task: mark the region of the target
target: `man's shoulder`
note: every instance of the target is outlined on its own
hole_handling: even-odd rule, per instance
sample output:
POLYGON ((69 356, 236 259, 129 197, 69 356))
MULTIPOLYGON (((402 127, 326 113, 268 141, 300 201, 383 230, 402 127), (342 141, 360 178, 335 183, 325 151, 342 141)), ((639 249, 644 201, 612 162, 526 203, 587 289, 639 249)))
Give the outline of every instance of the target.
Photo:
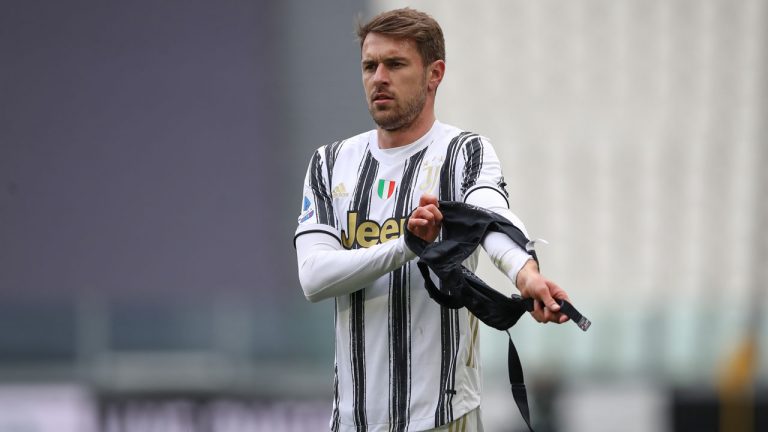
POLYGON ((456 140, 464 142, 473 139, 477 139, 486 143, 489 143, 488 138, 478 133, 455 126, 440 122, 439 138, 447 142, 451 142, 456 140))
POLYGON ((459 127, 449 124, 441 122, 440 121, 438 125, 439 127, 439 132, 442 134, 451 135, 455 135, 460 133, 465 132, 465 130, 459 127))
POLYGON ((376 132, 373 130, 369 130, 347 138, 336 141, 320 146, 316 151, 323 153, 329 150, 338 151, 342 149, 348 150, 365 148, 368 144, 370 140, 371 133, 376 132))

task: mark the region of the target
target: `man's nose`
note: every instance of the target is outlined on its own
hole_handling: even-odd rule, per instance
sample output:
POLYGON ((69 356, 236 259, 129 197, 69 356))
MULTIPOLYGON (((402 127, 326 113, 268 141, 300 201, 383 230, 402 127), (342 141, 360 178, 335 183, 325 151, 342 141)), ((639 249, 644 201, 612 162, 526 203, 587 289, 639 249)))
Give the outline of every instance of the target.
POLYGON ((378 84, 383 83, 385 83, 389 81, 388 71, 386 70, 386 66, 383 64, 378 64, 377 67, 373 77, 374 82, 378 84))

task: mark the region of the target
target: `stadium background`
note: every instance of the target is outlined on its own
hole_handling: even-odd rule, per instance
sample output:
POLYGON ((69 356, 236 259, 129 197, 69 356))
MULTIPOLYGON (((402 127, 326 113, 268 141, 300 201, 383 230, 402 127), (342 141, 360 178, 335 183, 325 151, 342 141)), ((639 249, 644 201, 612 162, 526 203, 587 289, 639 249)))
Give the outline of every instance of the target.
MULTIPOLYGON (((298 285, 291 239, 299 210, 301 179, 313 148, 372 127, 362 98, 354 21, 406 2, 198 1, 70 2, 4 0, 0 10, 0 431, 324 431, 331 401, 332 303, 308 304, 298 285)), ((766 104, 768 2, 761 0, 632 0, 444 2, 429 0, 409 3, 436 16, 446 32, 448 72, 437 99, 439 119, 490 136, 504 162, 514 209, 526 222, 530 232, 551 242, 540 250, 544 272, 568 290, 576 304, 595 324, 585 335, 572 326, 538 326, 528 318, 513 329, 531 390, 537 431, 732 431, 767 430, 768 324, 765 319, 768 252, 768 204, 766 104)), ((484 415, 489 432, 522 429, 505 383, 506 335, 484 329, 482 340, 486 393, 484 415)), ((481 275, 503 289, 512 288, 485 263, 481 275)))

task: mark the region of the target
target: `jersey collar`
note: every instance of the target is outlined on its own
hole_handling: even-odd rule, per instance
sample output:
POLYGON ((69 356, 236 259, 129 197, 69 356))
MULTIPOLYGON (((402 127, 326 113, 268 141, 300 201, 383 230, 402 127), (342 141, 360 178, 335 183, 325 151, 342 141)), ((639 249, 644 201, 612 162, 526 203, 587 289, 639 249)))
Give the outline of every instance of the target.
POLYGON ((373 157, 377 159, 380 164, 388 165, 401 163, 426 147, 433 141, 437 131, 442 123, 436 120, 428 132, 414 142, 406 145, 390 149, 379 149, 377 132, 375 129, 369 132, 369 148, 373 157))

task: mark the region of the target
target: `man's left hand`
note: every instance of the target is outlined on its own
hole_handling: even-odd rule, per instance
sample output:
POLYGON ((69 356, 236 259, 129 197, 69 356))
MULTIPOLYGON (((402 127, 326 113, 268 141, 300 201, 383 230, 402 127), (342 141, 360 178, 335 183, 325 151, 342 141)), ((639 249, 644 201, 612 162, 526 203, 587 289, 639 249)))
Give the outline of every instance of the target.
POLYGON ((568 321, 568 317, 564 314, 560 312, 560 307, 555 299, 562 300, 570 300, 566 292, 552 281, 545 278, 539 273, 537 263, 533 260, 529 260, 518 273, 516 280, 516 284, 523 298, 534 298, 534 310, 530 313, 538 322, 543 323, 554 322, 560 324, 568 321))

